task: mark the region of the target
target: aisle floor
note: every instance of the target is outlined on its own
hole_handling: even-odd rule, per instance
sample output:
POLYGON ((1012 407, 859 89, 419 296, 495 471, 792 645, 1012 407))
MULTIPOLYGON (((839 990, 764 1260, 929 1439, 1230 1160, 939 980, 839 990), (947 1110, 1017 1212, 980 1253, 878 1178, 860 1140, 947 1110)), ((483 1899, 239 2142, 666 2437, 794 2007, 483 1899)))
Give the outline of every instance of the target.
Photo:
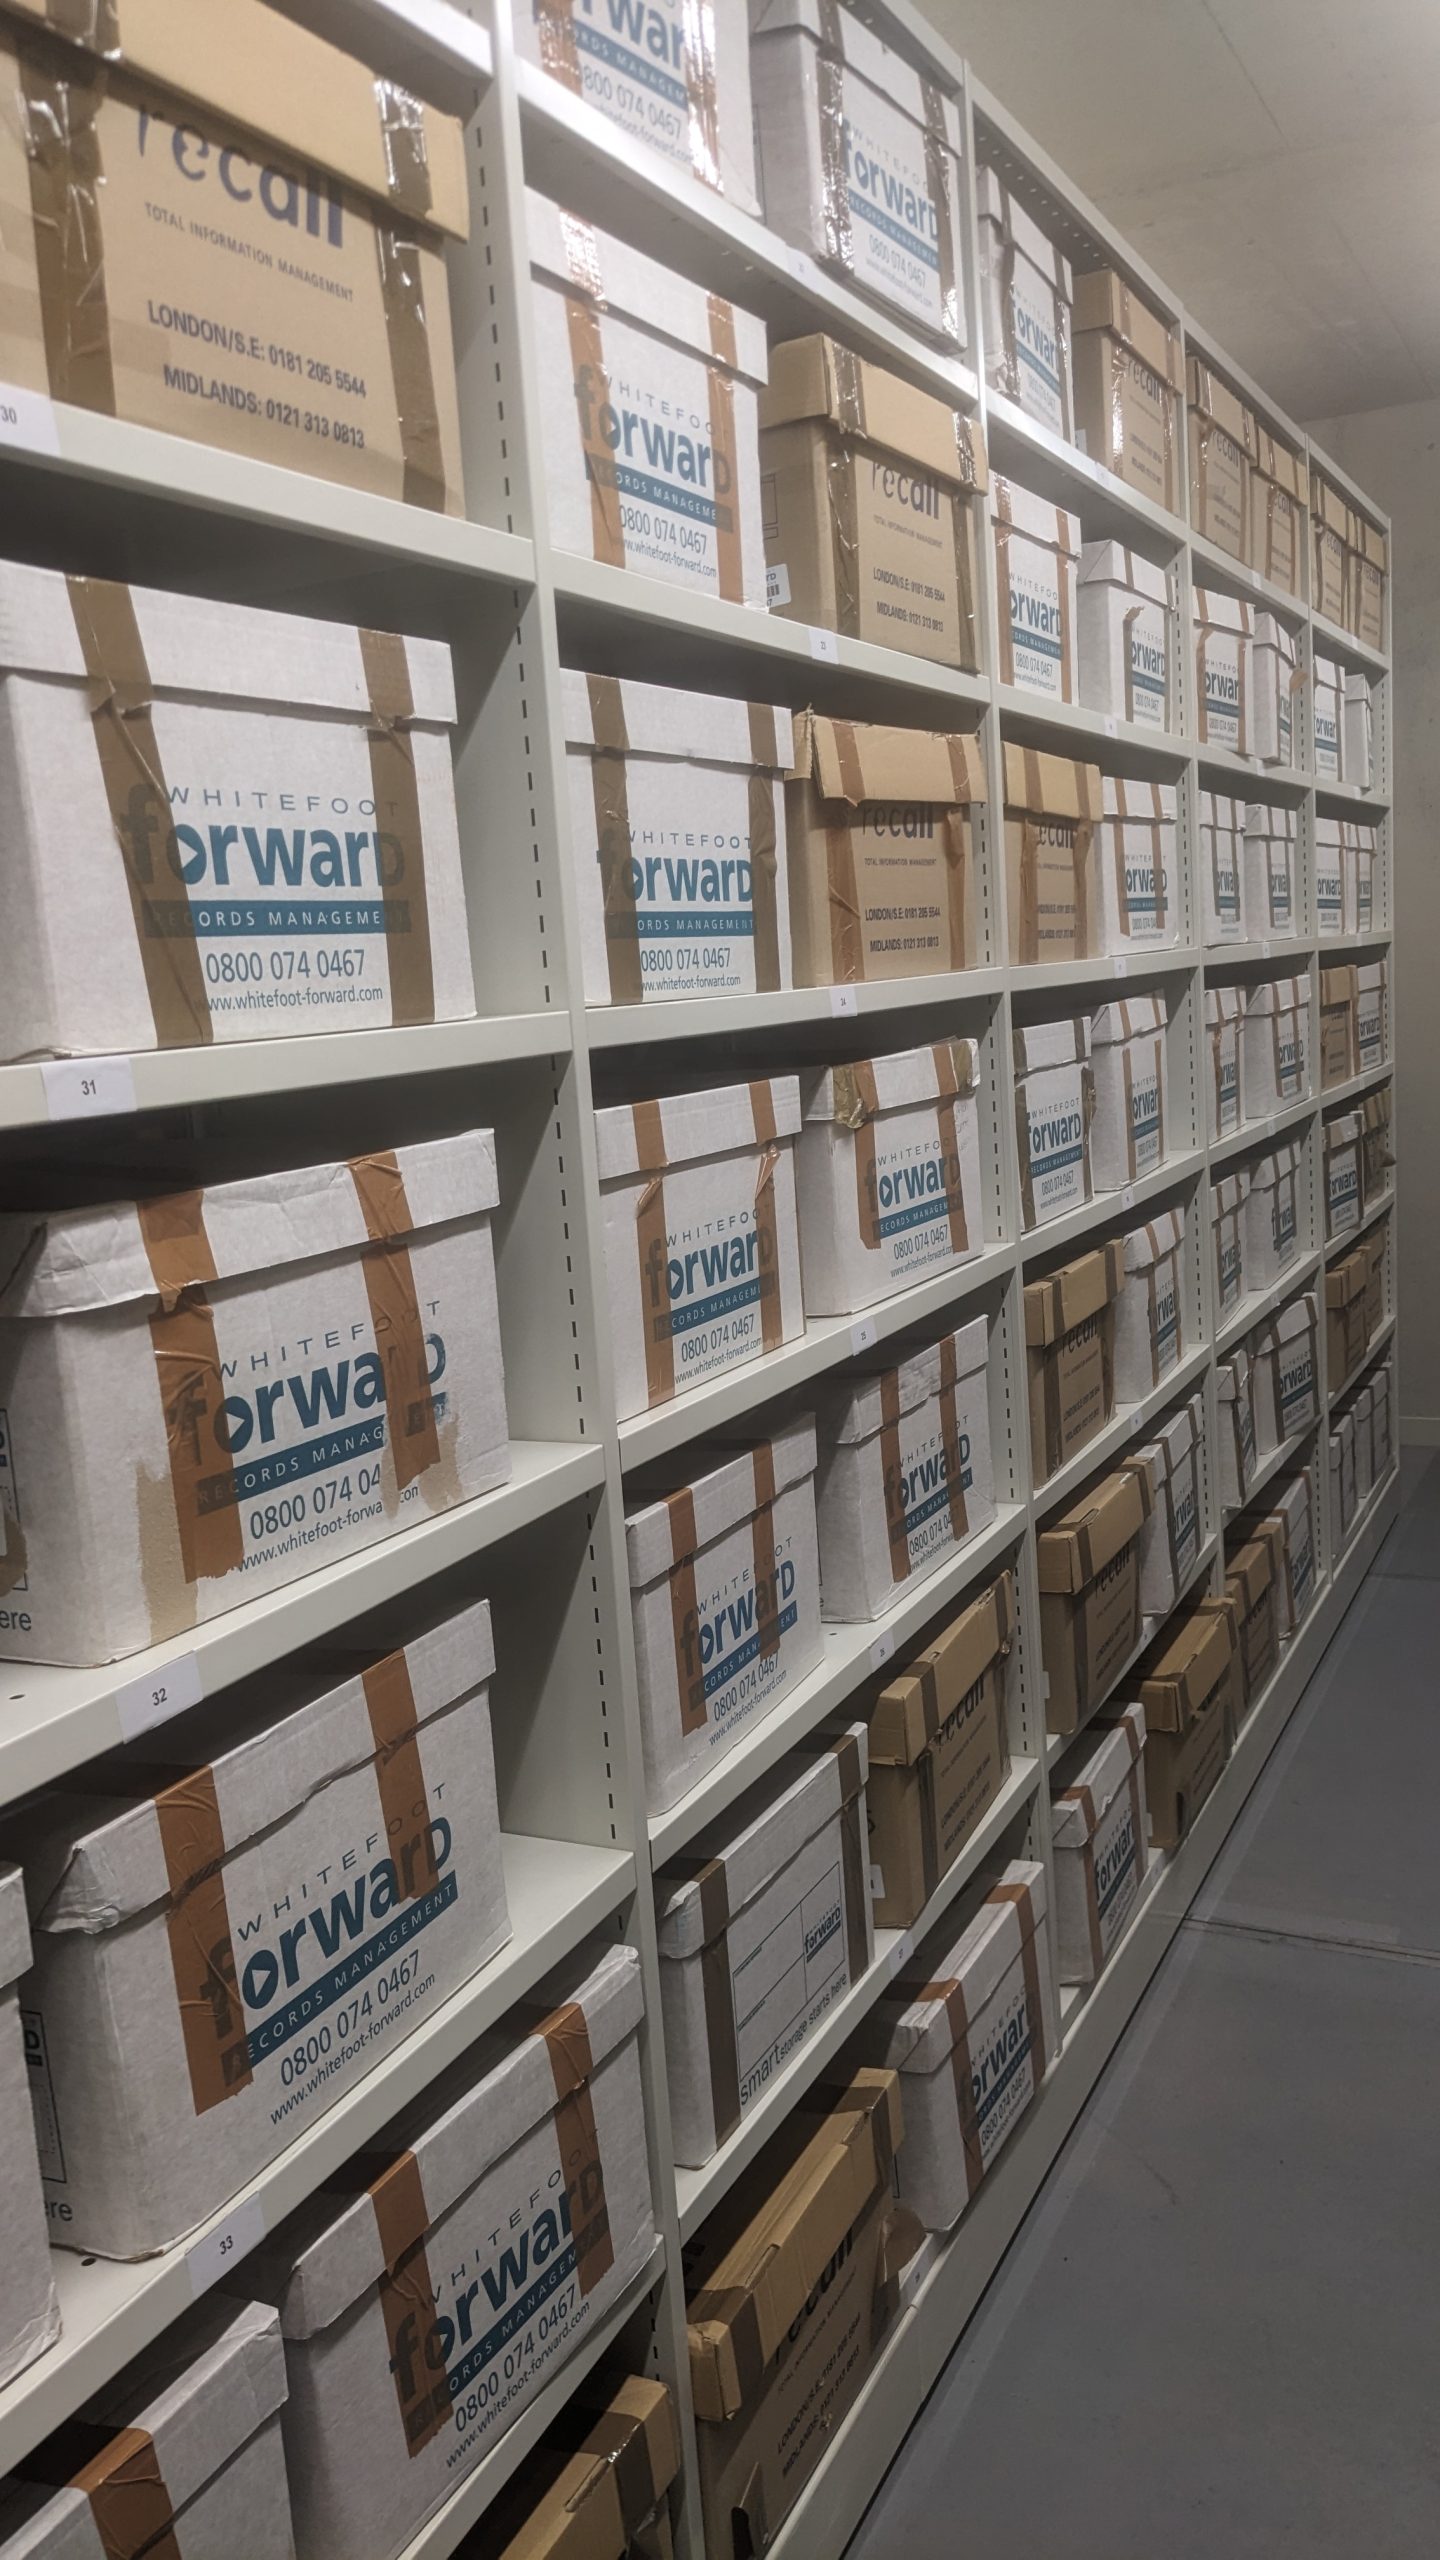
POLYGON ((848 2560, 949 2560, 967 2550, 1006 2560, 1288 2560, 1413 2560, 1440 2550, 1437 2099, 1440 2095, 1440 1891, 1436 1885, 1440 1757, 1440 1456, 1414 1451, 1403 1460, 1401 1514, 1049 2179, 849 2548, 848 2560))

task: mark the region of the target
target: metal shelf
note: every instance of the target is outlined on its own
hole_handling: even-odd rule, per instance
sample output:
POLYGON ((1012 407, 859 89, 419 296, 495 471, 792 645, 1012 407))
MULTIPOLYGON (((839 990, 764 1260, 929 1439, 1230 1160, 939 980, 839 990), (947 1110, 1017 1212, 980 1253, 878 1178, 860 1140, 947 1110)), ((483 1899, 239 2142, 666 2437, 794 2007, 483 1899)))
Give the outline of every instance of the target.
POLYGON ((1221 589, 1278 616, 1298 629, 1304 626, 1308 617, 1305 602, 1191 529, 1187 536, 1192 558, 1192 570, 1195 585, 1209 591, 1217 581, 1221 589))
POLYGON ((1244 968, 1261 965, 1286 967, 1292 960, 1297 970, 1307 966, 1314 946, 1311 940, 1277 936, 1205 946, 1202 957, 1207 978, 1228 968, 1244 968))
POLYGON ((1175 779, 1193 755, 1192 742, 1175 732, 1121 720, 1079 704, 1060 702, 1022 686, 1001 684, 995 688, 1003 733, 1032 732, 1055 752, 1072 756, 1094 752, 1111 768, 1124 764, 1128 772, 1140 764, 1164 778, 1175 779))
POLYGON ((1208 1152, 1211 1171, 1225 1166, 1238 1157, 1283 1138, 1317 1116, 1320 1108, 1319 1098, 1311 1096, 1263 1119, 1243 1123, 1240 1129, 1221 1139, 1211 1141, 1208 1152))
POLYGON ((960 972, 855 984, 847 987, 799 988, 726 999, 702 998, 626 1006, 587 1007, 587 1038, 591 1050, 631 1048, 658 1042, 720 1037, 732 1041, 758 1031, 791 1029, 848 1018, 885 1017, 893 1013, 991 1004, 1005 985, 1004 973, 997 968, 982 967, 960 972))
POLYGON ((1382 1197, 1364 1211, 1357 1223, 1343 1233, 1327 1240, 1324 1251, 1326 1265, 1335 1260, 1342 1259, 1368 1231, 1394 1208, 1397 1199, 1393 1185, 1382 1197))
MULTIPOLYGON (((1373 650, 1319 612, 1312 610, 1311 619, 1315 644, 1323 653, 1361 671, 1381 676, 1389 674, 1392 662, 1388 654, 1373 650)), ((1321 465, 1326 475, 1339 480, 1338 470, 1327 461, 1321 465)))
POLYGON ((1225 1507, 1225 1523, 1227 1528, 1233 1520, 1253 1510, 1259 1497, 1280 1474, 1299 1461, 1307 1445, 1322 1427, 1323 1414, 1283 1442, 1258 1465, 1241 1503, 1225 1507))
POLYGON ((1300 1257, 1265 1291, 1247 1295, 1240 1305, 1217 1329, 1214 1348, 1217 1359, 1223 1357, 1290 1298, 1317 1279, 1320 1269, 1320 1255, 1312 1250, 1300 1257))
MULTIPOLYGON (((1337 1106, 1363 1095, 1389 1080, 1394 1074, 1394 1061, 1387 1060, 1342 1083, 1324 1088, 1318 1097, 1319 1104, 1327 1114, 1337 1106)), ((1325 966, 1325 957, 1322 949, 1321 966, 1325 966)))
POLYGON ((1035 1261, 1076 1240, 1121 1219, 1191 1182, 1205 1170, 1205 1153, 1197 1147, 1170 1157, 1153 1173, 1120 1190, 1098 1193, 1091 1201, 1054 1220, 1026 1232, 1021 1241, 1022 1260, 1035 1261))
POLYGON ((1311 788, 1310 778, 1295 769, 1261 764, 1202 742, 1196 750, 1202 788, 1216 788, 1232 796, 1265 797, 1283 802, 1304 800, 1311 788))
POLYGON ((1200 954, 1192 947, 1140 947, 1127 956, 1104 955, 1067 962, 1013 965, 1009 973, 1012 992, 1019 999, 1037 991, 1101 989, 1106 992, 1120 992, 1166 977, 1193 974, 1200 954))
POLYGON ((1163 558, 1181 552, 1189 538, 1185 524, 1038 421, 1002 393, 987 385, 985 405, 990 464, 993 473, 1010 477, 1080 515, 1085 540, 1112 538, 1163 558))
POLYGON ((1314 783, 1317 803, 1353 809, 1362 814, 1373 814, 1379 821, 1388 813, 1391 803, 1388 795, 1378 790, 1354 784, 1316 777, 1314 783))
MULTIPOLYGON (((1084 1738, 1106 1705, 1117 1698, 1130 1673, 1151 1646, 1172 1612, 1144 1615, 1139 1637, 1102 1696, 1095 1701, 1074 1731, 1063 1734, 1047 1734, 1045 1750, 1046 1773, 1053 1771, 1084 1738)), ((1190 1572, 1178 1590, 1175 1606, 1176 1610, 1210 1578, 1211 1569, 1220 1551, 1220 1536, 1218 1531, 1205 1540, 1190 1572)))
POLYGON ((1204 1342, 1176 1363, 1156 1387, 1134 1405, 1119 1407, 1099 1432, 1049 1477, 1036 1486, 1032 1500, 1036 1520, 1044 1519, 1071 1498, 1109 1459, 1144 1437, 1154 1419, 1200 1384, 1208 1372, 1211 1356, 1210 1344, 1204 1342))

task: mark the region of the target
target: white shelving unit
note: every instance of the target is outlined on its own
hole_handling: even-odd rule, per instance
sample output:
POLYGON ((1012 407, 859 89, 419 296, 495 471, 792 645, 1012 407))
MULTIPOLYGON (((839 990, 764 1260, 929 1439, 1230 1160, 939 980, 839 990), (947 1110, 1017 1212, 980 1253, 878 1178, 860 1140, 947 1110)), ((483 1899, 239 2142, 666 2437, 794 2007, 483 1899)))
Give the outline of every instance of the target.
MULTIPOLYGON (((678 2560, 704 2560, 685 2337, 682 2249, 993 1850, 1049 1859, 1049 1771, 1071 1745, 1045 1732, 1035 1529, 1184 1395, 1202 1393, 1214 1450, 1216 1357, 1324 1272, 1321 1117, 1391 1078, 1389 1064, 1210 1143, 1199 1063, 1205 982, 1305 973, 1316 1023, 1321 968, 1389 945, 1394 918, 1388 659, 1238 565, 991 389, 979 354, 947 356, 516 57, 507 0, 277 0, 281 6, 466 122, 473 238, 450 249, 468 515, 449 519, 65 407, 52 453, 0 443, 0 495, 35 556, 76 572, 143 557, 146 581, 434 633, 456 655, 458 796, 480 1019, 468 1023, 147 1054, 126 1061, 136 1113, 185 1113, 198 1132, 284 1123, 277 1153, 339 1129, 356 1146, 475 1121, 496 1128, 502 1198, 495 1238, 514 1472, 498 1491, 198 1628, 185 1644, 91 1672, 16 1667, 0 1684, 0 1803, 76 1770, 119 1739, 126 1702, 169 1681, 204 1698, 385 1604, 486 1591, 495 1610, 495 1746, 514 1934, 507 1948, 189 2244, 138 2267, 61 2257, 61 2342, 0 2395, 1 2474, 182 2311, 217 2229, 273 2227, 556 1963, 608 1928, 638 1948, 648 1995, 642 2050, 657 2238, 654 2259, 586 2349, 586 2362, 618 2337, 675 2388, 684 2454, 674 2505, 678 2560), (993 466, 1076 511, 1087 539, 1116 536, 1168 567, 1182 645, 1196 583, 1248 596, 1376 684, 1376 788, 1368 794, 1200 749, 1189 726, 1163 735, 1000 685, 994 565, 981 541, 978 677, 556 552, 546 506, 522 195, 528 183, 765 319, 772 340, 823 328, 978 418, 993 466), (992 782, 982 824, 990 895, 986 964, 927 979, 628 1010, 584 1002, 558 707, 562 664, 979 735, 992 782), (726 1075, 859 1053, 958 1030, 981 1041, 986 1243, 973 1261, 853 1320, 815 1320, 795 1342, 617 1425, 598 1223, 591 1076, 726 1075), (829 1628, 822 1663, 679 1806, 652 1818, 645 1799, 622 1521, 626 1471, 753 1415, 908 1327, 949 1325, 982 1305, 989 1317, 998 1517, 873 1625, 829 1628), (874 1962, 705 2168, 674 2166, 660 2016, 652 1876, 881 1667, 1007 1560, 1016 1566, 1020 1620, 1009 1676, 1010 1777, 915 1930, 878 1934, 874 1962), (1001 749, 1008 737, 1180 787, 1184 940, 1149 960, 1007 967, 1001 749), (1186 1205, 1190 1238, 1180 1365, 1045 1485, 1031 1482, 1021 1299, 1026 1274, 1172 1200, 1186 1205), (1090 1008, 1137 985, 1164 991, 1171 1011, 1169 1158, 1149 1177, 1024 1236, 1007 1065, 1014 1022, 1090 1008), (1202 949, 1196 847, 1202 787, 1298 807, 1305 905, 1297 938, 1202 949), (1307 1200, 1297 1259, 1278 1284, 1217 1323, 1208 1228, 1213 1175, 1288 1134, 1304 1140, 1307 1200), (1374 931, 1319 942, 1311 898, 1316 808, 1371 814, 1379 829, 1374 931)), ((897 2321, 864 2391, 772 2548, 787 2560, 833 2560, 947 2356, 1196 1891, 1395 1513, 1392 1471, 1341 1550, 1329 1515, 1326 1393, 1319 1422, 1264 1464, 1261 1483, 1314 1456, 1321 1517, 1313 1604, 1182 1849, 1158 1863, 1126 1936, 1088 1999, 1066 1999, 1063 2041, 1035 2105, 897 2321)), ((877 0, 872 15, 960 101, 970 171, 981 152, 1047 211, 1069 253, 1116 263, 1302 453, 1315 449, 1233 365, 905 0, 877 0)), ((414 2540, 403 2560, 451 2553, 579 2379, 568 2363, 414 2540)), ((69 1146, 67 1080, 25 1064, 0 1067, 0 1151, 69 1146)), ((1225 1527, 1212 1463, 1192 1590, 1222 1587, 1225 1527)), ((965 206, 968 310, 981 311, 973 194, 965 206)), ((126 1114, 78 1132, 88 1150, 125 1143, 126 1114)), ((1178 645, 1178 716, 1192 719, 1188 646, 1178 645)), ((1390 1312, 1369 1358, 1394 1341, 1390 1312)))

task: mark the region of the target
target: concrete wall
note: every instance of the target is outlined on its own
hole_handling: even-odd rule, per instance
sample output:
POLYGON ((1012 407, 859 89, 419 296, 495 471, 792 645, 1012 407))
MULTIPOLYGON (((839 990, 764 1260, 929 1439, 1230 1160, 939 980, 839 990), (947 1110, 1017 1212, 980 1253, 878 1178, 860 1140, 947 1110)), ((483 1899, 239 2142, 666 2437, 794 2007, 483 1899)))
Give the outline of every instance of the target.
POLYGON ((1312 423, 1316 439, 1393 518, 1393 783, 1397 806, 1395 829, 1396 940, 1393 991, 1397 1067, 1396 1118, 1401 1168, 1398 1246, 1401 1414, 1407 1438, 1440 1445, 1440 866, 1436 842, 1440 829, 1440 401, 1430 400, 1312 423))

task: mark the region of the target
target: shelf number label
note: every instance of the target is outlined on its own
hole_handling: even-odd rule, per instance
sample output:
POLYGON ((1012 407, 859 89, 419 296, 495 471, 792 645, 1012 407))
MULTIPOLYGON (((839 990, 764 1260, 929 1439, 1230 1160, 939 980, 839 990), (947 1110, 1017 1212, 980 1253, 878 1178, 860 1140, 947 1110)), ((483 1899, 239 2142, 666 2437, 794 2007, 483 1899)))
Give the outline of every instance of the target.
POLYGON ((839 665, 838 634, 812 625, 809 629, 809 645, 812 658, 820 662, 839 665))
POLYGON ((874 1317, 868 1317, 856 1323, 851 1329, 850 1346, 852 1355, 859 1355, 873 1346, 877 1338, 877 1325, 874 1317))
POLYGON ((157 1671, 126 1684, 114 1694, 123 1740, 132 1740, 200 1702, 204 1694, 203 1676, 198 1658, 194 1653, 178 1657, 157 1671))
POLYGON ((834 986, 830 991, 830 1008, 834 1017, 855 1017, 858 1012, 858 998, 857 989, 854 985, 834 986))
POLYGON ((123 1056, 46 1061, 41 1068, 49 1119, 56 1121, 134 1112, 138 1106, 131 1058, 123 1056))
POLYGON ((1106 736, 1112 738, 1118 738, 1118 720, 1112 715, 1105 715, 1103 719, 1103 728, 1106 736))
POLYGON ((0 381, 0 445, 8 445, 35 452, 58 455, 60 450, 58 426, 52 401, 45 393, 0 381))
POLYGON ((893 1630, 887 1631, 876 1637, 872 1644, 870 1654, 871 1670, 878 1671, 892 1658, 895 1648, 895 1638, 893 1630))
POLYGON ((263 2200, 254 2194, 237 2205, 222 2223, 201 2237, 186 2254, 193 2298, 200 2298, 235 2268, 264 2239, 266 2226, 263 2200))

